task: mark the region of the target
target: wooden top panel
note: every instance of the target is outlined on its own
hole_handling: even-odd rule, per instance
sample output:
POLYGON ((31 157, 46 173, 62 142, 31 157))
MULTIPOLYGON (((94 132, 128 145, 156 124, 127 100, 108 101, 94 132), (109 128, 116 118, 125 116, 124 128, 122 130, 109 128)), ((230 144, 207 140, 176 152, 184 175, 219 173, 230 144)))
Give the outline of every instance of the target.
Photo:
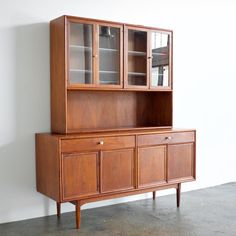
POLYGON ((131 27, 139 27, 148 29, 152 30, 156 30, 166 32, 173 33, 173 31, 169 29, 158 28, 156 27, 147 26, 132 24, 124 23, 120 22, 116 22, 107 20, 94 19, 92 18, 80 17, 74 16, 64 15, 58 18, 60 18, 62 17, 70 21, 87 21, 92 22, 96 24, 97 23, 112 24, 121 25, 125 25, 131 27))
POLYGON ((133 130, 113 131, 93 132, 85 132, 73 134, 55 134, 47 133, 35 134, 38 135, 46 135, 55 137, 59 139, 75 139, 80 138, 97 137, 101 137, 101 136, 105 137, 120 136, 135 135, 150 134, 169 133, 176 132, 174 133, 183 132, 196 132, 196 130, 194 129, 186 129, 166 128, 153 128, 151 129, 133 130))

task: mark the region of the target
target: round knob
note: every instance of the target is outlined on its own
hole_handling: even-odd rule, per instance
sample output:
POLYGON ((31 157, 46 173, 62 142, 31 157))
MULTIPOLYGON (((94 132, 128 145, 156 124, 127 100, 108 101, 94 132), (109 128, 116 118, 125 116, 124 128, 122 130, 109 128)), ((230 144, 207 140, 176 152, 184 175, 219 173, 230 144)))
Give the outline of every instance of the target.
POLYGON ((104 144, 104 141, 100 141, 99 144, 102 145, 104 144))
POLYGON ((171 140, 173 138, 170 136, 164 138, 167 140, 171 140))
POLYGON ((96 54, 92 56, 95 58, 97 58, 98 55, 96 54))

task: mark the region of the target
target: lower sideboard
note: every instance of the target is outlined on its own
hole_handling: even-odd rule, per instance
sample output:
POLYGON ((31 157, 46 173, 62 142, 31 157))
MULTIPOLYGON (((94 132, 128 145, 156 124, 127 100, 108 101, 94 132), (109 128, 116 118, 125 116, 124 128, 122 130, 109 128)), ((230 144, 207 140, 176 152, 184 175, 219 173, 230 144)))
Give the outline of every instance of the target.
POLYGON ((177 207, 179 207, 180 201, 180 193, 181 183, 195 180, 196 172, 195 168, 196 164, 196 130, 182 130, 167 129, 163 130, 146 130, 134 132, 113 132, 85 133, 73 135, 36 134, 36 165, 37 191, 49 197, 57 202, 57 215, 60 216, 60 204, 64 202, 69 202, 75 205, 76 213, 76 227, 80 228, 80 206, 86 203, 144 193, 149 192, 153 192, 153 199, 155 199, 155 191, 170 188, 175 188, 177 195, 177 207))

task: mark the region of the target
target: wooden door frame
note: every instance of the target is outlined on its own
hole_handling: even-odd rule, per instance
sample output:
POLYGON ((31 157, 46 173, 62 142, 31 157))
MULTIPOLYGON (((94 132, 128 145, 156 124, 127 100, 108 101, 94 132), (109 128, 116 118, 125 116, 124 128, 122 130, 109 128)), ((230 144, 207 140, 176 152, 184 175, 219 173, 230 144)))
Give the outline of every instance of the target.
POLYGON ((168 81, 168 85, 170 86, 152 86, 151 79, 152 81, 151 75, 152 63, 150 59, 149 62, 149 67, 150 73, 149 88, 150 90, 159 91, 171 91, 173 87, 173 32, 155 29, 150 29, 149 32, 150 35, 149 38, 150 41, 149 42, 150 47, 149 48, 150 51, 149 52, 150 57, 152 58, 151 40, 151 33, 154 32, 162 33, 164 34, 168 34, 170 38, 169 45, 169 64, 168 81))
POLYGON ((145 189, 153 187, 157 187, 159 186, 166 185, 168 183, 167 180, 167 175, 168 171, 167 167, 168 161, 167 157, 168 153, 168 148, 166 144, 162 144, 158 145, 146 146, 141 146, 136 149, 138 149, 137 154, 137 160, 138 164, 137 173, 137 188, 140 189, 145 189), (139 155, 140 149, 153 149, 158 147, 164 147, 165 152, 164 157, 164 171, 165 181, 160 181, 149 184, 140 185, 139 176, 139 170, 140 164, 139 155))
POLYGON ((124 25, 124 89, 131 89, 145 90, 149 89, 149 73, 150 71, 149 66, 148 57, 150 57, 149 52, 150 54, 149 36, 150 38, 149 29, 145 27, 133 26, 128 25, 124 25), (129 29, 133 30, 142 31, 147 33, 147 37, 146 54, 146 84, 145 86, 139 85, 129 85, 128 82, 128 31, 129 29))
POLYGON ((65 24, 66 24, 65 44, 66 51, 68 52, 65 61, 66 59, 66 65, 67 70, 66 75, 66 88, 70 89, 75 88, 73 89, 80 88, 93 88, 97 85, 95 83, 96 79, 95 76, 96 76, 94 72, 95 72, 96 67, 95 60, 96 46, 95 48, 96 40, 96 36, 95 25, 94 21, 90 20, 92 21, 83 20, 83 19, 66 18, 65 24), (93 80, 91 84, 70 84, 69 80, 69 76, 70 70, 69 72, 70 58, 70 53, 69 55, 70 50, 69 46, 70 38, 70 24, 72 23, 83 24, 92 25, 92 80, 93 80))
POLYGON ((123 29, 123 25, 112 23, 97 22, 95 25, 96 38, 95 47, 97 58, 95 61, 96 73, 95 84, 98 89, 100 88, 113 89, 122 89, 123 87, 123 45, 124 39, 123 29), (119 40, 119 63, 119 84, 115 85, 111 85, 99 84, 99 42, 99 26, 106 26, 110 27, 119 28, 120 35, 119 40))
POLYGON ((100 158, 99 151, 82 151, 84 152, 66 153, 62 153, 61 156, 61 178, 60 176, 61 182, 61 195, 62 201, 70 201, 73 199, 84 198, 95 195, 100 194, 100 170, 99 166, 100 164, 100 158), (76 196, 68 197, 65 196, 65 192, 64 173, 64 159, 65 157, 76 156, 79 158, 79 156, 83 155, 87 155, 89 154, 96 154, 96 165, 97 175, 96 173, 97 181, 97 192, 92 193, 88 194, 80 194, 76 196))

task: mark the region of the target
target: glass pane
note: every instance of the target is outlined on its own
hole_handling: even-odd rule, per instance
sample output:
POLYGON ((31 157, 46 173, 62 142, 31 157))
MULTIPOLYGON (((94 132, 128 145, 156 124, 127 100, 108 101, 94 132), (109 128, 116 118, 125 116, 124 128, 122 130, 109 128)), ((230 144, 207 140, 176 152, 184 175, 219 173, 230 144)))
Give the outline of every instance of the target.
POLYGON ((92 54, 93 56, 92 48, 93 26, 89 24, 70 23, 69 27, 70 27, 69 50, 69 83, 72 84, 89 84, 93 83, 92 70, 92 54))
POLYGON ((134 30, 128 30, 128 85, 136 85, 143 86, 147 85, 147 77, 146 73, 147 65, 147 32, 134 30))
POLYGON ((151 37, 152 60, 151 77, 151 85, 154 86, 169 86, 169 34, 156 32, 152 32, 151 37))
POLYGON ((120 84, 120 30, 121 29, 107 26, 99 26, 99 83, 102 84, 110 84, 115 85, 120 84))

